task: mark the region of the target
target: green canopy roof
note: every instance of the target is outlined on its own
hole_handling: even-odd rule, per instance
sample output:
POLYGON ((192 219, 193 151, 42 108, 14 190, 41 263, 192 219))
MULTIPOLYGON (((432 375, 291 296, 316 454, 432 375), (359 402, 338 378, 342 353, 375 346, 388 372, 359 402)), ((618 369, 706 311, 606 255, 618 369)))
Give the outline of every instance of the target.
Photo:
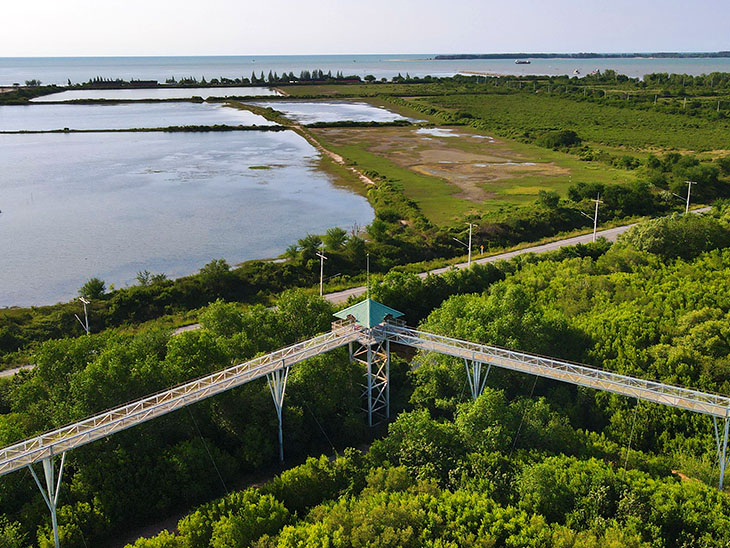
POLYGON ((368 298, 361 302, 347 308, 334 314, 337 318, 346 319, 351 315, 359 325, 369 328, 381 324, 385 321, 386 315, 395 318, 403 316, 403 313, 368 298))

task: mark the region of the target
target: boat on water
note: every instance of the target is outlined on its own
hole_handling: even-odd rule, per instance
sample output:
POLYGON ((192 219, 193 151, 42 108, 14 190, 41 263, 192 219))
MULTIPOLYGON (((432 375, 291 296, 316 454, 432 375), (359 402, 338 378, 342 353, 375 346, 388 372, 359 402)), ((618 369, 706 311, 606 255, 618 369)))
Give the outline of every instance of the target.
POLYGON ((528 59, 517 59, 516 61, 515 59, 515 64, 531 64, 531 61, 528 59))

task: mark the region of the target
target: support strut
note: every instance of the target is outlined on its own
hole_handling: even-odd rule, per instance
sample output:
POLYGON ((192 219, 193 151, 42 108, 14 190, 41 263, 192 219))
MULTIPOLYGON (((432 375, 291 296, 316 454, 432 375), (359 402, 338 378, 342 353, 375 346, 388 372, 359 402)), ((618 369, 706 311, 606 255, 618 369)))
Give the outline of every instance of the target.
MULTIPOLYGON (((289 367, 282 368, 267 374, 267 380, 276 410, 278 422, 279 456, 280 462, 284 462, 283 443, 282 412, 287 381, 288 377, 289 367)), ((283 360, 281 365, 284 365, 283 360)))
POLYGON ((724 419, 723 436, 721 442, 717 419, 714 415, 713 417, 713 421, 717 450, 717 455, 720 467, 720 473, 718 489, 721 491, 723 490, 725 473, 728 462, 727 450, 728 442, 728 437, 730 430, 730 417, 726 416, 724 419))
POLYGON ((483 391, 489 372, 491 368, 491 364, 487 364, 487 368, 482 378, 482 371, 483 363, 475 360, 468 360, 464 357, 464 362, 466 370, 472 398, 472 400, 476 400, 483 391))
POLYGON ((364 389, 363 396, 366 402, 364 410, 367 414, 369 426, 374 426, 382 420, 390 418, 390 387, 389 376, 390 354, 390 342, 386 340, 378 341, 372 338, 368 344, 363 344, 350 355, 353 361, 361 364, 365 368, 366 382, 364 389))
POLYGON ((66 454, 65 451, 62 455, 57 480, 54 479, 55 473, 54 456, 52 455, 42 460, 45 482, 45 488, 41 483, 32 465, 27 465, 50 511, 52 524, 55 548, 60 548, 57 515, 57 505, 64 467, 66 454))

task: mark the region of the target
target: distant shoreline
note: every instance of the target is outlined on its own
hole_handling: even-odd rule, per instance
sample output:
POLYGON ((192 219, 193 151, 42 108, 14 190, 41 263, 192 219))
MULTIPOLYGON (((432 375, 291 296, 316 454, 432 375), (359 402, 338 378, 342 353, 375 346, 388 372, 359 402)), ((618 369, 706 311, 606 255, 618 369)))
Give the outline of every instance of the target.
POLYGON ((730 51, 720 51, 718 52, 691 52, 687 53, 673 52, 638 53, 499 53, 477 54, 449 54, 437 55, 432 58, 435 60, 459 60, 482 59, 659 59, 678 58, 682 59, 689 58, 730 58, 730 51))

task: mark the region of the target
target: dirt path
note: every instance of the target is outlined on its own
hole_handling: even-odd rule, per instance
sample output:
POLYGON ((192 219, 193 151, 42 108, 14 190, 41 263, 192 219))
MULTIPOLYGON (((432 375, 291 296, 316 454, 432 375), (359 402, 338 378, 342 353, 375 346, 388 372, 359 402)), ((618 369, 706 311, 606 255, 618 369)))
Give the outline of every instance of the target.
MULTIPOLYGON (((233 106, 240 109, 248 110, 253 113, 262 116, 295 132, 305 139, 308 143, 314 147, 322 154, 330 159, 335 163, 346 168, 351 172, 365 185, 376 185, 375 181, 368 177, 354 166, 348 165, 343 157, 325 148, 314 135, 303 126, 283 116, 277 116, 274 118, 267 114, 264 110, 248 104, 236 102, 233 106)), ((276 88, 279 91, 283 91, 276 88)))
POLYGON ((335 163, 344 167, 353 173, 363 184, 370 185, 374 185, 377 183, 356 168, 347 164, 343 157, 327 149, 308 131, 303 126, 296 124, 292 124, 290 127, 305 139, 320 152, 330 158, 335 163))

